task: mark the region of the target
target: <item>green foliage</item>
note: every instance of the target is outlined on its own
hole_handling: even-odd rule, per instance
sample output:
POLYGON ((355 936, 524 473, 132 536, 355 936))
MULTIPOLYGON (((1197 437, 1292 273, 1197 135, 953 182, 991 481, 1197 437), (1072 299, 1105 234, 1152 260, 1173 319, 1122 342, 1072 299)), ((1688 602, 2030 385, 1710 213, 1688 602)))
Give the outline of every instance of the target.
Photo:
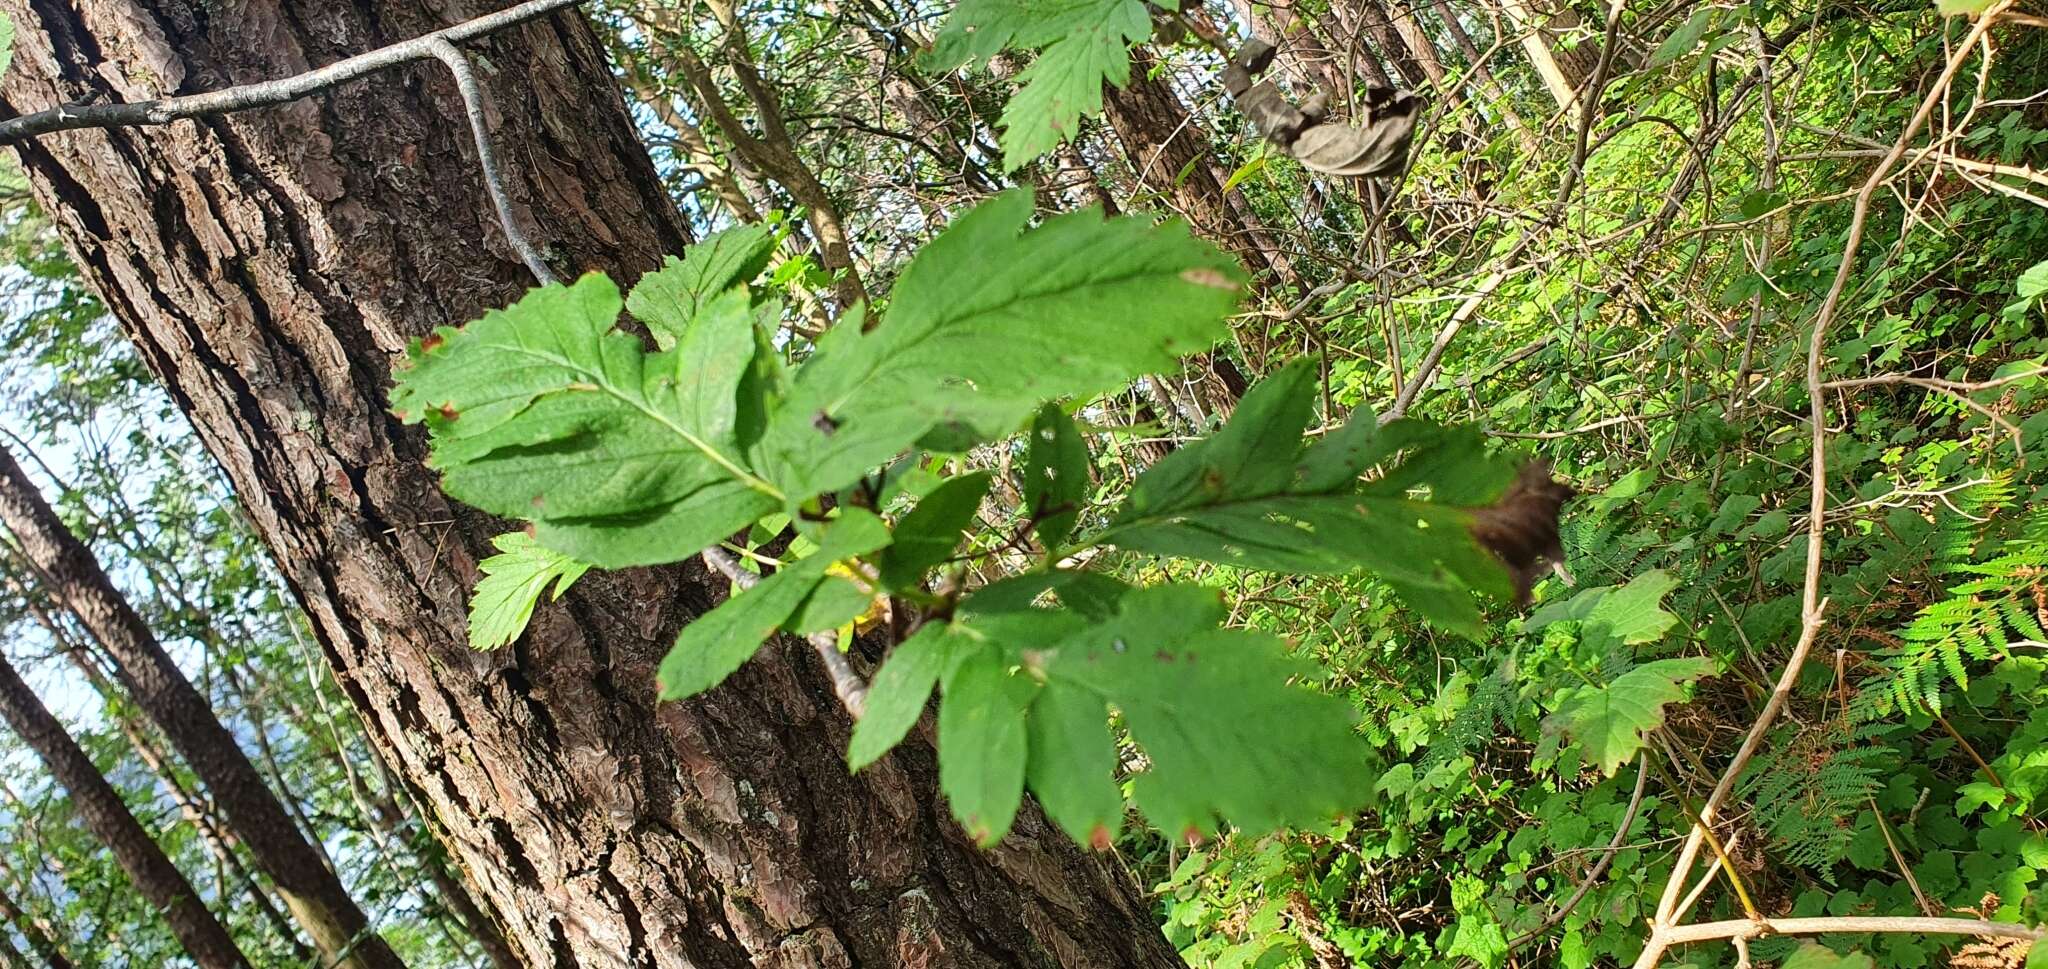
POLYGON ((715 687, 753 655, 771 634, 789 624, 807 599, 818 589, 833 564, 884 548, 892 537, 886 526, 870 512, 850 508, 826 528, 814 554, 784 567, 686 625, 660 666, 657 680, 662 699, 683 699, 715 687))
POLYGON ((1685 698, 1685 684, 1715 672, 1716 663, 1706 658, 1656 660, 1631 669, 1609 683, 1563 693, 1560 704, 1548 723, 1577 741, 1601 772, 1611 775, 1647 745, 1646 734, 1663 724, 1667 705, 1685 698))
POLYGON ((936 70, 947 71, 989 61, 1006 50, 1038 50, 1038 57, 1018 75, 1019 90, 1009 100, 1001 118, 1004 166, 1012 172, 1076 135, 1081 118, 1101 114, 1104 82, 1123 88, 1129 82, 1131 63, 1128 45, 1145 39, 1152 30, 1145 4, 1136 0, 964 0, 953 9, 937 36, 929 61, 936 70))
POLYGON ((1374 571, 1432 620, 1477 637, 1481 627, 1470 589, 1505 597, 1508 587, 1501 565, 1471 537, 1469 515, 1456 505, 1482 505, 1498 497, 1511 476, 1511 464, 1489 459, 1474 436, 1417 422, 1401 422, 1381 430, 1370 411, 1357 412, 1343 429, 1304 448, 1301 438, 1312 409, 1315 371, 1309 360, 1279 370, 1245 397, 1230 423, 1210 438, 1173 453, 1138 478, 1124 507, 1094 540, 1155 554, 1187 557, 1250 569, 1335 575, 1362 568, 1374 571), (1359 475, 1405 450, 1407 460, 1361 488, 1359 475), (1410 496, 1420 487, 1436 500, 1423 502, 1410 496))
MULTIPOLYGON (((603 276, 588 275, 571 286, 543 286, 509 309, 494 311, 460 330, 445 328, 413 347, 413 367, 401 373, 391 396, 394 409, 407 423, 426 422, 434 438, 434 461, 450 494, 495 514, 532 520, 540 544, 608 569, 683 559, 776 508, 782 495, 750 469, 742 447, 739 396, 756 353, 753 312, 743 291, 733 291, 710 302, 684 324, 675 349, 646 354, 637 339, 614 328, 623 305, 616 288, 603 276)), ((657 282, 684 269, 678 263, 649 277, 657 282)))
POLYGON ((760 328, 779 308, 752 292, 771 237, 760 229, 729 232, 644 278, 626 300, 600 275, 537 290, 514 306, 419 343, 391 398, 403 419, 426 424, 450 493, 535 527, 518 560, 495 561, 477 601, 480 643, 513 639, 549 581, 573 581, 587 562, 609 568, 674 561, 768 519, 797 522, 799 535, 773 571, 685 626, 659 670, 661 697, 681 700, 718 686, 777 632, 822 633, 851 624, 882 591, 927 607, 922 627, 882 665, 847 757, 854 770, 870 764, 907 735, 937 688, 940 786, 957 820, 984 845, 1004 837, 1028 788, 1073 838, 1105 848, 1123 821, 1120 743, 1138 760, 1125 781, 1140 810, 1157 826, 1185 839, 1327 821, 1369 798, 1373 773, 1343 701, 1294 685, 1311 677, 1273 636, 1224 626, 1225 608, 1213 592, 1177 583, 1134 589, 1102 575, 1059 567, 1052 553, 1084 519, 1106 523, 1076 544, 1268 569, 1338 574, 1373 569, 1433 618, 1479 636, 1478 593, 1505 593, 1503 569, 1471 536, 1469 510, 1498 498, 1513 464, 1489 457, 1477 434, 1408 420, 1381 429, 1368 410, 1317 442, 1304 440, 1314 398, 1314 368, 1297 362, 1256 387, 1216 436, 1181 449, 1138 478, 1120 511, 1091 510, 1090 447, 1056 398, 1107 392, 1223 336, 1242 272, 1176 226, 1072 213, 1028 229, 1030 195, 1012 191, 965 215, 910 262, 876 324, 851 313, 792 368, 760 328), (971 551, 994 476, 976 471, 918 484, 916 501, 892 498, 907 477, 871 474, 912 447, 960 448, 1008 438, 1030 419, 1014 544, 1033 534, 1049 548, 1040 569, 967 594, 927 589, 926 576, 992 553, 971 551), (627 307, 663 348, 651 352, 617 323, 627 307), (910 507, 890 524, 874 512, 886 498, 910 507))
POLYGON ((1808 942, 1800 945, 1798 949, 1781 964, 1781 969, 1873 969, 1874 963, 1869 957, 1859 953, 1839 954, 1834 950, 1816 943, 1808 942))
POLYGON ((952 446, 1009 435, 1046 400, 1113 390, 1140 374, 1174 365, 1180 355, 1207 347, 1227 334, 1224 318, 1236 304, 1243 272, 1211 245, 1192 239, 1178 222, 1156 227, 1143 218, 1104 219, 1091 210, 1061 215, 1027 230, 1032 209, 1030 193, 1013 190, 979 206, 918 253, 897 282, 887 317, 869 332, 849 321, 822 336, 811 359, 792 376, 789 395, 774 406, 756 453, 766 476, 791 497, 839 489, 937 429, 952 446))
POLYGON ((536 603, 552 583, 552 598, 559 599, 591 566, 535 544, 524 532, 511 532, 491 540, 500 553, 478 562, 482 575, 470 601, 469 634, 471 647, 483 650, 497 649, 517 639, 527 626, 536 603))

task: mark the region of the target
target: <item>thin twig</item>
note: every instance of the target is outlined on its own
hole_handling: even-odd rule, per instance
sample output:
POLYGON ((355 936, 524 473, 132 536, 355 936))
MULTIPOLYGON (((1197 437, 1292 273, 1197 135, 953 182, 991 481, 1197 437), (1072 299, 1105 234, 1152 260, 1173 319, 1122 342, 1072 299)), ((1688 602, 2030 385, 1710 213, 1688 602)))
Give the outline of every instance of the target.
POLYGON ((1672 927, 1663 937, 1667 945, 1720 939, 1757 938, 1769 935, 1810 935, 1840 933, 1914 933, 2033 939, 2048 937, 2048 929, 2017 924, 1953 918, 1875 916, 1871 917, 1833 917, 1744 919, 1719 921, 1672 927))
MULTIPOLYGON (((1884 158, 1876 165, 1857 194, 1838 269, 1814 321, 1809 339, 1806 366, 1811 442, 1811 487, 1800 635, 1774 689, 1701 811, 1677 860, 1654 916, 1651 936, 1635 965, 1639 969, 1655 966, 1669 946, 1686 941, 1756 934, 1770 920, 1746 920, 1734 923, 1735 929, 1694 935, 1702 926, 1677 926, 1674 909, 1716 812, 1731 794, 1742 772, 1786 705, 1819 632, 1826 603, 1819 593, 1826 518, 1826 397, 1821 365, 1827 335, 1856 266, 1856 259, 1875 196, 1937 106, 1941 104, 1955 76, 1992 25, 2014 0, 2000 0, 1981 16, 1945 66, 1884 158)), ((1881 923, 1903 925, 1914 920, 1873 919, 1881 923)), ((1911 928, 1882 928, 1863 931, 1916 931, 1911 928)), ((1778 920, 1782 922, 1847 921, 1855 920, 1778 920)), ((1960 922, 1964 920, 1924 920, 1937 923, 1960 922)), ((1818 931, 1856 931, 1830 928, 1818 931)), ((1935 927, 1917 931, 1944 931, 1935 927)))
POLYGON ((1512 950, 1530 943, 1563 921, 1591 889, 1602 878, 1621 848, 1630 831, 1644 798, 1649 767, 1647 752, 1640 756, 1638 774, 1630 801, 1620 821, 1615 834, 1592 869, 1577 887, 1575 891, 1551 912, 1540 925, 1508 942, 1508 949, 1512 950))
POLYGON ((10 144, 51 132, 87 128, 161 125, 180 119, 233 112, 286 103, 385 68, 434 56, 434 43, 456 43, 484 36, 578 4, 583 0, 528 0, 528 2, 409 40, 337 61, 324 67, 293 76, 186 96, 118 104, 62 106, 0 121, 0 145, 10 144))
POLYGON ((547 265, 541 254, 517 224, 488 128, 487 94, 476 81, 469 58, 444 37, 429 35, 428 51, 449 69, 464 103, 477 151, 479 164, 488 193, 496 210, 507 241, 539 282, 544 285, 558 284, 560 280, 547 265))

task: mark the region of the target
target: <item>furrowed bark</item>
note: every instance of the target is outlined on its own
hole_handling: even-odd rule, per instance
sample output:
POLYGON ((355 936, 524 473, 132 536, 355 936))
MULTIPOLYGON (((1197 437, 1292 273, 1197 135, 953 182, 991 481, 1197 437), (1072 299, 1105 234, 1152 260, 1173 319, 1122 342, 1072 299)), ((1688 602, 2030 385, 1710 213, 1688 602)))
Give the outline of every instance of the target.
MULTIPOLYGON (((682 624, 715 604, 727 586, 694 565, 586 577, 562 603, 543 605, 522 641, 494 654, 467 648, 465 604, 490 536, 514 527, 443 499, 425 459, 424 437, 386 412, 389 371, 410 340, 517 299, 530 285, 527 270, 504 244, 479 178, 457 94, 437 63, 400 67, 288 106, 149 129, 63 132, 19 149, 31 182, 90 279, 221 464, 310 619, 335 675, 392 768, 406 778, 524 961, 533 966, 1172 966, 1178 963, 1128 879, 1058 835, 1032 810, 998 851, 977 851, 939 803, 931 751, 915 744, 855 777, 843 765, 850 725, 803 644, 777 640, 721 689, 684 703, 655 704, 654 669, 682 624)), ((688 239, 628 119, 595 36, 576 14, 559 14, 465 45, 497 110, 492 133, 518 216, 561 274, 604 268, 626 285, 688 239)), ((486 12, 481 2, 250 0, 227 18, 205 3, 165 0, 144 11, 112 0, 3 0, 23 31, 14 66, 0 84, 9 110, 31 110, 86 97, 133 98, 281 76, 486 12)))

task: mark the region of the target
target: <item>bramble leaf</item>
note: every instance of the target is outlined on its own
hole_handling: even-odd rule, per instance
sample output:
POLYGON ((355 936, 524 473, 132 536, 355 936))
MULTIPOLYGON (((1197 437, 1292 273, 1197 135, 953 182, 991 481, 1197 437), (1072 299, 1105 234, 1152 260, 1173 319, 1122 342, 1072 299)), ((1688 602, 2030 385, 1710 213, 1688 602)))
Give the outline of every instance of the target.
POLYGON ((889 533, 879 518, 861 509, 846 509, 825 530, 815 554, 785 566, 687 624, 659 667, 658 680, 661 700, 682 699, 714 688, 754 654, 774 631, 788 622, 822 581, 833 564, 850 557, 871 552, 888 544, 889 533))
POLYGON ((844 321, 819 339, 813 357, 796 372, 789 396, 774 409, 757 452, 759 466, 788 495, 810 495, 841 489, 942 425, 953 444, 1008 435, 1045 400, 1107 391, 1222 339, 1244 275, 1235 262, 1176 223, 1155 225, 1143 218, 1106 219, 1092 210, 1061 215, 1027 231, 1034 203, 1028 190, 1003 193, 959 219, 915 258, 895 286, 888 315, 868 333, 844 321))
POLYGON ((1804 942, 1782 964, 1780 969, 1873 969, 1875 964, 1870 957, 1859 952, 1853 952, 1847 955, 1839 955, 1829 948, 1818 943, 1804 942))
POLYGON ((1685 684, 1716 671, 1714 660, 1703 658, 1662 659, 1634 667, 1603 687, 1581 687, 1568 692, 1544 727, 1565 732, 1582 746, 1587 757, 1610 777, 1645 745, 1644 735, 1664 722, 1666 705, 1685 698, 1685 684))
POLYGON ((1582 640, 1600 650, 1610 644, 1639 645, 1658 641, 1679 622, 1679 617, 1661 608, 1662 598, 1678 586, 1676 577, 1662 570, 1650 570, 1620 587, 1601 587, 1582 590, 1567 600, 1547 605, 1528 617, 1526 628, 1534 632, 1556 621, 1576 620, 1583 624, 1582 640))
POLYGON ((495 537, 491 542, 501 553, 484 559, 478 565, 483 574, 470 600, 469 631, 471 647, 481 650, 497 649, 517 639, 528 625, 537 601, 553 582, 552 598, 559 599, 591 566, 540 546, 524 532, 511 532, 495 537))

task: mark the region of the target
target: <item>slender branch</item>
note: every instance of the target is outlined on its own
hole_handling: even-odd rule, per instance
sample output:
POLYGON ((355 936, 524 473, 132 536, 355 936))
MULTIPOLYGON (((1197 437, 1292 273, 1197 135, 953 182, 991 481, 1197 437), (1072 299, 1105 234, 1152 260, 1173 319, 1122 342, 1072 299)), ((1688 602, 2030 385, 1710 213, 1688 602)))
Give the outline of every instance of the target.
POLYGON ((2048 928, 1957 918, 1875 916, 1871 917, 1828 917, 1727 920, 1672 927, 1662 938, 1669 945, 1720 939, 1750 939, 1773 935, 1810 935, 1834 933, 1914 933, 2033 939, 2048 938, 2048 928))
POLYGON ((186 118, 240 111, 286 103, 398 64, 435 56, 435 43, 456 43, 481 37, 575 5, 583 0, 530 0, 521 4, 409 40, 341 60, 321 68, 292 76, 193 95, 128 103, 93 105, 67 105, 0 121, 0 145, 10 144, 51 132, 87 128, 160 125, 186 118))
POLYGON ((429 35, 427 49, 449 69, 464 103, 468 122, 472 130, 484 181, 508 242, 538 281, 544 285, 556 284, 560 281, 547 265, 540 252, 526 236, 517 223, 488 129, 488 95, 477 82, 469 58, 444 37, 429 35))
MULTIPOLYGON (((1825 604, 1819 593, 1826 518, 1826 397, 1821 364, 1827 336, 1856 265, 1856 258, 1877 192, 1907 152, 1911 142, 1944 99, 1956 75, 1988 31, 2014 0, 1999 0, 1975 22, 1883 159, 1878 162, 1857 194, 1838 269, 1815 319, 1809 336, 1806 366, 1811 442, 1811 487, 1800 635, 1772 693, 1701 810, 1678 857, 1655 914, 1651 936, 1635 966, 1639 969, 1655 966, 1670 945, 1685 941, 1756 934, 1770 920, 1748 920, 1734 924, 1737 929, 1696 936, 1685 934, 1703 927, 1675 925, 1678 893, 1686 883, 1715 814, 1731 794, 1741 774, 1788 701, 1820 631, 1825 604)), ((1865 929, 1865 931, 1916 931, 1910 928, 1865 929)), ((1903 924, 1914 920, 1875 919, 1879 922, 1903 924)), ((1778 920, 1786 922, 1854 920, 1778 920)), ((1834 928, 1815 931, 1854 931, 1834 928)))
POLYGON ((1649 768, 1647 752, 1640 757, 1638 774, 1630 801, 1619 823, 1615 834, 1592 869, 1577 887, 1575 891, 1551 912, 1540 925, 1508 942, 1508 949, 1512 951, 1533 941, 1563 921, 1591 889, 1604 876, 1629 834, 1644 798, 1649 768))

